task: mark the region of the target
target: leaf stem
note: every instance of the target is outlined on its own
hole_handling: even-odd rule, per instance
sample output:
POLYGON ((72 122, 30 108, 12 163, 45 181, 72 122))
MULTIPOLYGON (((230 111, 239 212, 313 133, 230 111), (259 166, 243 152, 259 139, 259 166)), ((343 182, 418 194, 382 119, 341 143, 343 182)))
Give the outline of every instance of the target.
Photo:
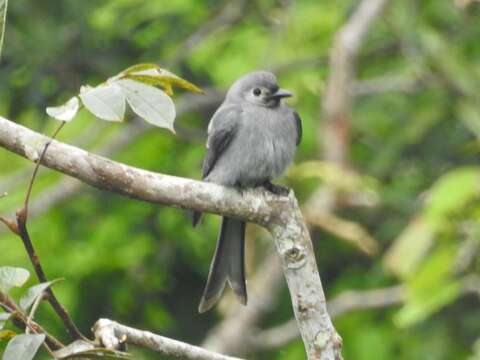
MULTIPOLYGON (((43 300, 44 293, 43 291, 41 295, 36 298, 33 304, 30 312, 27 319, 27 324, 29 325, 33 319, 34 316, 36 312, 41 301, 43 300)), ((26 333, 28 333, 28 327, 27 325, 26 333)))

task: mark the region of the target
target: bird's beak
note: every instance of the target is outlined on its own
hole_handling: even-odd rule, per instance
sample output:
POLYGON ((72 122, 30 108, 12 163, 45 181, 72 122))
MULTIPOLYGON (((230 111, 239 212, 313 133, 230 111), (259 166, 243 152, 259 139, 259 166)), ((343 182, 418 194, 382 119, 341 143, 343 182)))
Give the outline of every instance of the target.
POLYGON ((289 91, 284 89, 280 89, 275 93, 270 96, 273 98, 281 99, 280 98, 292 97, 294 95, 289 91))

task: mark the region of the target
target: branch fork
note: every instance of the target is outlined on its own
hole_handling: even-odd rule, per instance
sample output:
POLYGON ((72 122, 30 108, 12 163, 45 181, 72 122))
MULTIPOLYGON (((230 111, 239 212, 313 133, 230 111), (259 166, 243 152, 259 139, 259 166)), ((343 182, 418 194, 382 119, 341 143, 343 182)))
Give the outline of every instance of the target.
MULTIPOLYGON (((40 157, 41 164, 76 178, 98 188, 114 192, 140 200, 198 211, 212 213, 244 219, 264 226, 272 233, 282 264, 283 270, 291 296, 294 313, 305 345, 308 359, 341 359, 340 341, 327 312, 325 296, 323 291, 310 236, 294 194, 290 192, 288 196, 275 196, 257 188, 240 194, 236 190, 209 183, 156 173, 128 166, 57 141, 52 141, 48 150, 48 156, 40 157)), ((28 157, 26 147, 32 147, 40 154, 47 138, 31 130, 0 117, 0 146, 24 157, 28 157)))

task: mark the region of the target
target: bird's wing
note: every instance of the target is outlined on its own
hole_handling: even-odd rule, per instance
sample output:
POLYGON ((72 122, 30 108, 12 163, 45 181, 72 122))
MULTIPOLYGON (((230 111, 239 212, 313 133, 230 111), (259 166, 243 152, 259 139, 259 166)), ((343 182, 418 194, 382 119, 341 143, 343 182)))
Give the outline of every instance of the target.
POLYGON ((299 115, 295 110, 293 113, 294 116, 297 133, 296 145, 298 146, 300 144, 302 137, 302 126, 301 119, 299 115))
POLYGON ((211 171, 219 158, 228 146, 235 135, 241 122, 241 109, 237 106, 223 106, 215 113, 211 120, 209 125, 207 145, 207 152, 203 164, 202 173, 204 179, 211 171))

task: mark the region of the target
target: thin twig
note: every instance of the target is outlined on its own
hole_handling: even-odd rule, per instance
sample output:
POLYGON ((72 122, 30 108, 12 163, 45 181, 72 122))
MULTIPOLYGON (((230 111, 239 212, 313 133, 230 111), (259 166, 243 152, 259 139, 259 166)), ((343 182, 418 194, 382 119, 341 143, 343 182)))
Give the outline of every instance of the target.
POLYGON ((60 341, 43 329, 40 325, 33 321, 29 322, 26 314, 15 303, 6 293, 0 292, 0 306, 6 311, 12 314, 12 321, 14 325, 22 329, 28 327, 32 332, 36 333, 45 334, 45 341, 48 345, 50 349, 56 350, 65 347, 60 341))
POLYGON ((19 235, 18 225, 17 225, 16 221, 7 218, 2 216, 0 216, 0 222, 3 222, 7 227, 10 230, 14 233, 18 235, 19 235))
MULTIPOLYGON (((42 161, 50 145, 66 122, 62 122, 49 140, 45 145, 37 162, 29 184, 25 199, 23 208, 19 209, 16 213, 16 229, 13 227, 11 222, 5 222, 5 219, 0 219, 13 231, 21 238, 37 276, 40 282, 48 282, 48 281, 40 261, 39 257, 36 252, 27 229, 28 209, 30 197, 35 179, 42 161)), ((74 339, 86 339, 76 326, 66 310, 59 302, 51 288, 47 288, 45 292, 52 307, 62 320, 70 336, 74 339)))
POLYGON ((201 360, 241 360, 241 359, 224 355, 203 349, 203 348, 168 338, 146 331, 140 330, 122 325, 114 321, 106 319, 99 319, 93 327, 96 341, 109 349, 116 349, 124 342, 150 349, 166 356, 184 359, 201 360))
POLYGON ((0 7, 0 57, 1 59, 3 45, 5 33, 6 24, 6 20, 8 4, 8 0, 4 0, 3 2, 2 0, 2 5, 0 7))
POLYGON ((305 207, 304 212, 309 225, 319 227, 355 246, 358 249, 369 256, 373 256, 377 254, 379 250, 379 245, 376 239, 361 225, 355 222, 341 218, 332 212, 322 211, 313 212, 310 208, 305 207))
MULTIPOLYGON (((29 325, 33 319, 36 312, 39 306, 39 305, 43 299, 43 292, 41 295, 36 298, 33 304, 27 319, 27 324, 29 325)), ((28 333, 28 327, 26 332, 28 333)))
POLYGON ((391 92, 408 92, 406 93, 417 91, 422 86, 422 79, 417 76, 403 75, 385 75, 372 78, 360 80, 354 80, 352 81, 348 90, 350 95, 354 97, 365 96, 369 96, 391 92))
MULTIPOLYGON (((26 226, 23 208, 17 212, 17 220, 19 231, 19 235, 22 240, 38 279, 41 283, 49 281, 45 274, 39 258, 34 248, 26 226)), ((70 336, 74 339, 86 339, 78 329, 65 308, 59 302, 51 288, 47 288, 45 291, 48 300, 54 310, 62 320, 70 336)))
MULTIPOLYGON (((78 146, 87 148, 98 141, 99 136, 106 127, 105 121, 100 124, 97 122, 89 126, 88 126, 86 130, 78 134, 74 137, 70 141, 78 146)), ((8 176, 0 177, 0 189, 4 189, 4 191, 10 191, 16 187, 21 182, 31 174, 31 166, 25 166, 14 172, 12 171, 8 176)), ((125 128, 125 131, 128 131, 129 125, 125 128)))
POLYGON ((28 208, 30 197, 35 179, 39 169, 41 162, 44 157, 47 150, 51 143, 56 137, 65 124, 65 122, 61 122, 61 123, 57 129, 56 129, 51 138, 45 145, 43 150, 37 162, 35 167, 30 181, 28 187, 26 195, 24 202, 25 220, 26 221, 27 221, 28 215, 28 208))

